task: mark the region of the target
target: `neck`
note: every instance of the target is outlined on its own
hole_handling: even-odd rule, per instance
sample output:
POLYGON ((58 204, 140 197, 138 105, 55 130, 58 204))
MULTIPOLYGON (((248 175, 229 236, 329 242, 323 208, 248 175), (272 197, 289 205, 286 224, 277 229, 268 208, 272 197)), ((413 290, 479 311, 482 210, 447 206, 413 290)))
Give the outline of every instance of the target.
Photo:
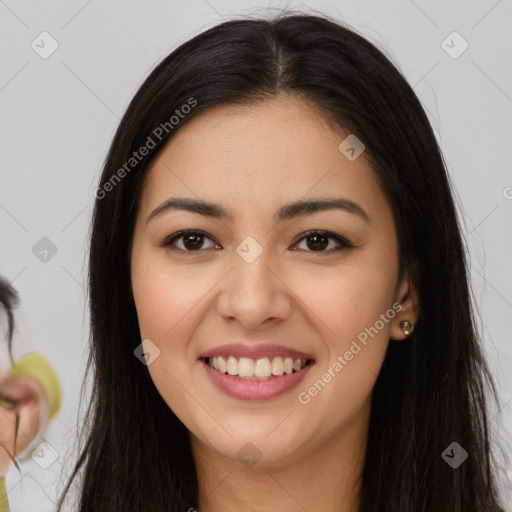
POLYGON ((212 512, 220 510, 227 512, 251 511, 264 512, 288 512, 322 510, 322 512, 359 512, 362 473, 366 452, 370 407, 367 402, 353 419, 338 431, 324 436, 324 443, 312 438, 309 444, 310 448, 298 449, 299 454, 294 457, 293 462, 262 465, 258 462, 252 467, 247 467, 238 461, 220 455, 191 434, 191 445, 197 471, 199 489, 198 512, 212 512))

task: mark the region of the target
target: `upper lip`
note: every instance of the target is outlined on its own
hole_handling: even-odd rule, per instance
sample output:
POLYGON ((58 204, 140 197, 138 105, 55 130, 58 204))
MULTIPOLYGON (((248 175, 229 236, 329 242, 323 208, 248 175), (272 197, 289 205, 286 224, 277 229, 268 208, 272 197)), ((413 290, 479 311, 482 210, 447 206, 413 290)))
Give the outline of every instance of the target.
POLYGON ((224 356, 245 357, 254 359, 258 359, 268 357, 291 357, 294 359, 314 359, 314 357, 310 354, 280 345, 274 344, 267 344, 249 345, 241 343, 235 343, 218 346, 200 354, 199 358, 209 358, 219 356, 224 356))

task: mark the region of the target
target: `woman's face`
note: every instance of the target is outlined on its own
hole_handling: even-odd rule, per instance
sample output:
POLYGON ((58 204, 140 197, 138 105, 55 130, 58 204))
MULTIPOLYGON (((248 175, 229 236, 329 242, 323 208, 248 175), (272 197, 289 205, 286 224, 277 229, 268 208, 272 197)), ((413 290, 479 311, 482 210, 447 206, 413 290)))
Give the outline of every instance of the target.
POLYGON ((372 169, 351 138, 341 144, 351 134, 333 130, 307 103, 288 95, 280 97, 247 107, 222 106, 209 110, 183 126, 154 160, 147 174, 134 232, 131 269, 133 291, 144 350, 149 354, 148 371, 161 396, 190 431, 194 442, 213 453, 243 462, 252 457, 269 466, 307 456, 340 436, 348 440, 366 433, 372 390, 390 340, 405 337, 399 326, 400 319, 415 322, 414 291, 407 278, 398 283, 398 251, 396 231, 391 210, 372 169), (295 202, 340 200, 336 209, 284 207, 295 202), (218 205, 195 212, 166 203, 170 198, 218 205), (211 368, 204 356, 218 349, 216 358, 211 360, 219 369, 211 368), (289 357, 296 368, 312 359, 302 371, 291 370, 289 357), (170 239, 183 230, 201 231, 196 233, 170 239), (325 234, 307 235, 309 231, 329 231, 325 234))

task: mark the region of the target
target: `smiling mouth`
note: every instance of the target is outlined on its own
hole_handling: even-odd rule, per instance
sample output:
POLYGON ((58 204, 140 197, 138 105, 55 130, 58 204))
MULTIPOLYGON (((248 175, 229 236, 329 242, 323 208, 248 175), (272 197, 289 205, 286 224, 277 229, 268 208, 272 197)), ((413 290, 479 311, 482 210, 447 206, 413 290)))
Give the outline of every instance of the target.
POLYGON ((220 373, 226 374, 236 379, 258 381, 264 381, 276 379, 285 375, 290 375, 301 371, 314 362, 312 359, 305 359, 286 357, 261 358, 255 359, 245 357, 223 356, 216 356, 202 358, 207 365, 220 373))

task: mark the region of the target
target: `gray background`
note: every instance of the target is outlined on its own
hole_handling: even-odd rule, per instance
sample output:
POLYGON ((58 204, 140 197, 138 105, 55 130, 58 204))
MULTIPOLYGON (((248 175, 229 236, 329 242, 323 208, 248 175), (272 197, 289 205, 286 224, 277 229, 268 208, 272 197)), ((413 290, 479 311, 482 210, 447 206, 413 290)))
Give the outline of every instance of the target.
MULTIPOLYGON (((79 409, 80 391, 87 354, 88 324, 85 283, 89 224, 97 179, 114 131, 131 97, 154 66, 181 42, 233 15, 266 13, 267 6, 311 10, 299 2, 237 2, 225 0, 193 0, 186 2, 28 1, 0 0, 1 32, 0 107, 1 146, 0 233, 3 242, 0 257, 0 273, 13 282, 21 297, 14 347, 15 359, 35 350, 46 356, 57 370, 64 390, 61 411, 43 436, 59 457, 45 470, 30 458, 21 464, 21 474, 12 466, 6 478, 12 512, 38 512, 55 510, 54 502, 75 457, 76 428, 85 407, 79 409), (40 34, 46 30, 59 46, 46 60, 31 47, 32 41, 42 47, 40 34), (52 242, 58 252, 45 256, 32 248, 45 236, 52 242)), ((510 454, 512 423, 512 348, 510 342, 512 310, 512 249, 511 224, 512 202, 511 146, 512 132, 511 1, 450 2, 405 1, 363 2, 350 1, 308 2, 309 7, 344 20, 377 44, 398 65, 420 98, 437 133, 453 181, 470 254, 474 297, 481 312, 480 323, 485 336, 485 350, 500 391, 500 405, 492 409, 494 435, 510 454), (455 30, 470 46, 455 59, 464 42, 455 35, 445 40, 455 30)), ((510 488, 512 461, 508 462, 502 483, 510 488)), ((44 52, 51 48, 49 38, 44 40, 44 52)))

